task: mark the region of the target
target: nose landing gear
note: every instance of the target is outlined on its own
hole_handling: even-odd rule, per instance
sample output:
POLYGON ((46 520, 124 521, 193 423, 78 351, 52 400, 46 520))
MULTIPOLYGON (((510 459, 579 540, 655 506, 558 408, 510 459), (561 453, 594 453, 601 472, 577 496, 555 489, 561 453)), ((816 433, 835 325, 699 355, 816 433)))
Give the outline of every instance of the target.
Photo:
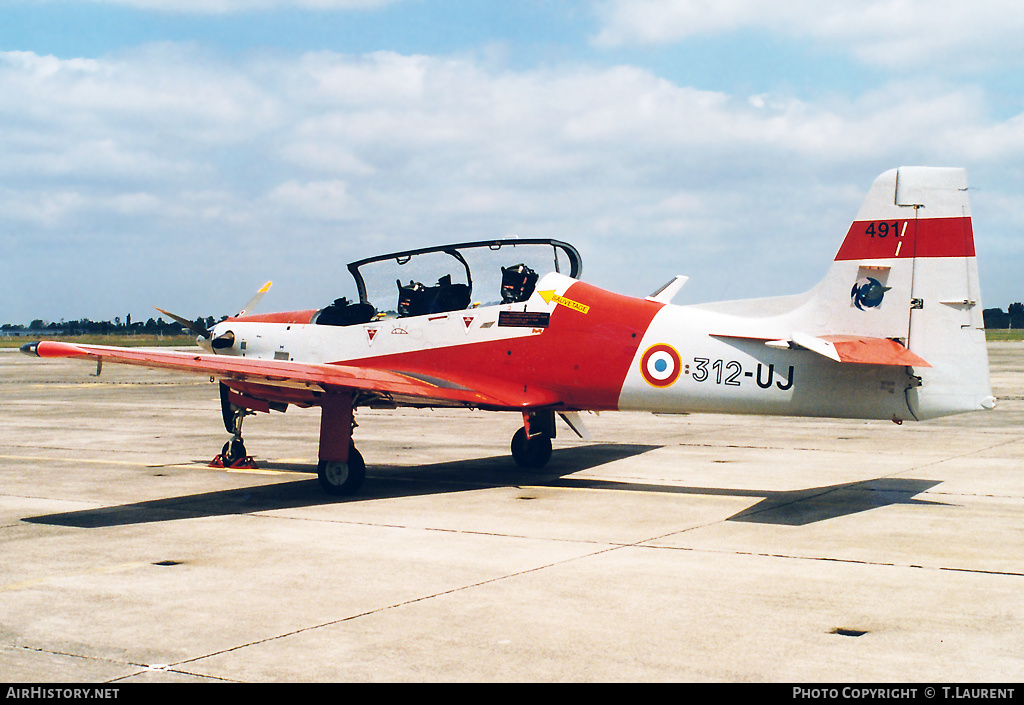
POLYGON ((248 455, 241 434, 242 419, 251 412, 239 408, 235 413, 235 430, 231 439, 223 445, 221 452, 210 462, 209 466, 213 467, 237 469, 258 469, 258 466, 252 457, 248 455))
POLYGON ((230 389, 222 383, 220 387, 221 393, 222 413, 226 428, 232 434, 232 438, 223 445, 221 453, 210 462, 209 467, 240 469, 258 469, 258 465, 247 453, 241 433, 243 419, 254 412, 231 403, 229 399, 230 389))

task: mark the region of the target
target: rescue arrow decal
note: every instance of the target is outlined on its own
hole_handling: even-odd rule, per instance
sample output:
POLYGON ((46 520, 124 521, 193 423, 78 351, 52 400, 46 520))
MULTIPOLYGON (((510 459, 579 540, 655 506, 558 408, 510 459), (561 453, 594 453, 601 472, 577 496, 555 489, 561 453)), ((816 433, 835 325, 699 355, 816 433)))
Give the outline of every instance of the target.
POLYGON ((547 304, 553 301, 557 304, 577 311, 584 314, 588 313, 590 308, 589 306, 556 294, 554 290, 548 290, 537 292, 547 304))

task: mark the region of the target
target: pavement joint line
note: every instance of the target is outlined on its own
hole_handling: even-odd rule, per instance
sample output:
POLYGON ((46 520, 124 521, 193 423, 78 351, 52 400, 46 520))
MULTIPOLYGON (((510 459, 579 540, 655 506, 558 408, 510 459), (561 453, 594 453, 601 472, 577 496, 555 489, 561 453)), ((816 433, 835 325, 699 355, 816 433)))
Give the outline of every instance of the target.
MULTIPOLYGON (((796 556, 758 552, 730 551, 711 551, 707 549, 661 546, 651 546, 650 542, 691 531, 696 527, 690 527, 683 530, 631 542, 610 545, 603 549, 485 580, 417 597, 345 617, 248 642, 207 654, 176 662, 175 666, 198 661, 253 646, 328 627, 406 606, 541 571, 554 567, 594 557, 628 548, 663 550, 680 550, 694 552, 719 553, 731 555, 818 561, 900 568, 942 570, 952 570, 960 572, 1004 575, 1014 577, 1024 577, 1021 573, 907 565, 891 563, 878 563, 854 559, 796 556)), ((456 529, 456 533, 482 533, 478 532, 464 532, 456 529)), ((486 534, 504 537, 506 534, 486 534)), ((723 520, 708 525, 720 524, 723 520)))
MULTIPOLYGON (((628 548, 659 548, 642 545, 659 537, 653 537, 634 542, 611 544, 600 550, 591 552, 485 580, 440 591, 428 595, 424 595, 323 623, 312 625, 280 634, 267 637, 177 662, 173 666, 194 662, 257 645, 312 631, 429 600, 545 570, 557 566, 595 557, 603 554, 628 548)), ((456 533, 481 533, 456 530, 456 533)), ((507 537, 503 534, 486 534, 502 537, 507 537)), ((680 532, 671 532, 666 537, 680 532)))
POLYGON ((334 620, 301 628, 241 644, 214 652, 176 662, 173 666, 194 662, 246 648, 283 639, 300 634, 340 624, 394 609, 461 592, 547 569, 556 566, 599 555, 626 547, 616 545, 597 551, 522 570, 470 584, 455 587, 369 610, 334 620))
POLYGON ((117 683, 130 678, 150 672, 161 672, 174 673, 225 682, 242 682, 233 679, 176 669, 170 665, 160 664, 149 665, 126 661, 121 661, 99 656, 78 654, 35 646, 21 645, 7 645, 9 648, 71 658, 129 666, 140 670, 114 678, 103 682, 110 683, 117 683))
MULTIPOLYGON (((142 462, 107 459, 67 458, 48 456, 32 456, 0 455, 0 460, 7 460, 60 463, 76 463, 106 465, 124 465, 147 468, 192 467, 202 466, 206 467, 205 461, 189 461, 178 463, 147 464, 142 462)), ((74 449, 54 448, 54 450, 64 450, 70 451, 74 449)))
POLYGON ((79 654, 36 646, 20 645, 8 645, 10 648, 15 649, 68 657, 73 658, 133 666, 138 664, 106 658, 101 656, 96 656, 79 654))
POLYGON ((80 382, 54 381, 23 381, 16 380, 3 382, 5 386, 15 386, 24 389, 45 388, 50 389, 71 388, 78 389, 86 387, 105 387, 109 388, 122 386, 145 387, 178 387, 208 385, 208 381, 198 382, 160 382, 130 381, 96 381, 84 380, 80 382))
MULTIPOLYGON (((696 442, 683 441, 674 444, 679 447, 722 449, 757 450, 779 450, 788 451, 863 454, 863 449, 855 448, 839 448, 801 447, 771 444, 749 444, 745 445, 722 443, 696 442)), ((1014 437, 1003 442, 967 453, 972 454, 989 448, 993 448, 1010 443, 1020 442, 1021 437, 1014 437)), ((1007 435, 1007 431, 996 431, 1000 435, 1007 435)), ((870 441, 868 438, 848 439, 870 441)), ((825 440, 835 440, 830 437, 825 440)), ((898 447, 894 452, 899 453, 898 447)))
MULTIPOLYGON (((941 566, 934 566, 906 563, 900 563, 822 556, 807 556, 779 553, 759 552, 732 550, 722 550, 677 546, 638 545, 637 548, 714 554, 768 558, 801 561, 812 561, 889 568, 956 572, 960 573, 1024 578, 1024 572, 941 566)), ((680 532, 674 532, 647 540, 654 541, 692 530, 688 529, 680 532)), ((720 522, 714 522, 708 525, 693 528, 704 528, 720 522)))
MULTIPOLYGON (((540 571, 556 566, 590 558, 625 548, 675 550, 797 560, 830 562, 872 566, 947 571, 1016 577, 1024 577, 1022 573, 968 569, 874 562, 862 560, 737 551, 718 551, 681 547, 649 546, 644 543, 675 535, 683 532, 670 532, 661 536, 648 538, 641 541, 610 546, 604 549, 485 580, 424 595, 338 619, 255 640, 170 664, 149 665, 127 662, 127 664, 143 669, 140 673, 157 670, 220 680, 230 680, 191 671, 181 670, 180 666, 224 654, 350 621, 425 601, 540 571)), ((20 648, 78 658, 111 661, 105 659, 32 647, 21 646, 20 648)), ((110 572, 118 567, 88 572, 110 572)), ((131 674, 111 681, 116 682, 137 674, 131 674)))
POLYGON ((1019 443, 1023 440, 1019 437, 1015 437, 977 449, 929 461, 905 470, 899 471, 885 477, 895 477, 899 475, 938 465, 947 462, 957 460, 981 453, 993 450, 1008 445, 1019 443))

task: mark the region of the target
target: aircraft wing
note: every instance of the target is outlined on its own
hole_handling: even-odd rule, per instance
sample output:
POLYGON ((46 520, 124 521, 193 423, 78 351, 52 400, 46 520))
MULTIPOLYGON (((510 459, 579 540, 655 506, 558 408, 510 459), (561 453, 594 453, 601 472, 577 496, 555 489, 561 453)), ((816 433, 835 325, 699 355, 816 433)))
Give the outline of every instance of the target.
POLYGON ((714 337, 753 340, 760 341, 771 347, 784 348, 796 347, 808 350, 841 363, 851 363, 896 366, 931 367, 932 365, 896 341, 886 338, 849 335, 834 335, 816 336, 795 332, 787 338, 781 338, 718 334, 714 337))
POLYGON ((131 348, 46 341, 24 345, 21 351, 46 358, 81 358, 205 375, 222 379, 243 381, 264 386, 319 391, 331 389, 345 389, 384 393, 426 401, 453 402, 474 406, 505 408, 524 408, 554 405, 559 401, 554 393, 539 388, 528 395, 522 391, 522 385, 488 378, 454 381, 444 378, 436 372, 391 370, 348 364, 315 364, 211 354, 153 350, 149 348, 131 348))

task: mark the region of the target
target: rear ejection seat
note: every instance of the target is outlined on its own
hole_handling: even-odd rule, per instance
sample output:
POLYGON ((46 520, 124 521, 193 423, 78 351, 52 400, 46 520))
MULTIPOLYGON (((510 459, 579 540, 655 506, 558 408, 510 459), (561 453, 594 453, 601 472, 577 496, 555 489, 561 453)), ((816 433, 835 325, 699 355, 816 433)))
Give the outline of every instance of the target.
POLYGON ((398 312, 399 317, 408 317, 428 314, 462 310, 468 307, 471 299, 471 292, 469 286, 465 284, 452 284, 450 274, 439 278, 437 286, 427 287, 418 282, 410 281, 408 285, 402 285, 400 280, 396 280, 399 291, 398 312))

